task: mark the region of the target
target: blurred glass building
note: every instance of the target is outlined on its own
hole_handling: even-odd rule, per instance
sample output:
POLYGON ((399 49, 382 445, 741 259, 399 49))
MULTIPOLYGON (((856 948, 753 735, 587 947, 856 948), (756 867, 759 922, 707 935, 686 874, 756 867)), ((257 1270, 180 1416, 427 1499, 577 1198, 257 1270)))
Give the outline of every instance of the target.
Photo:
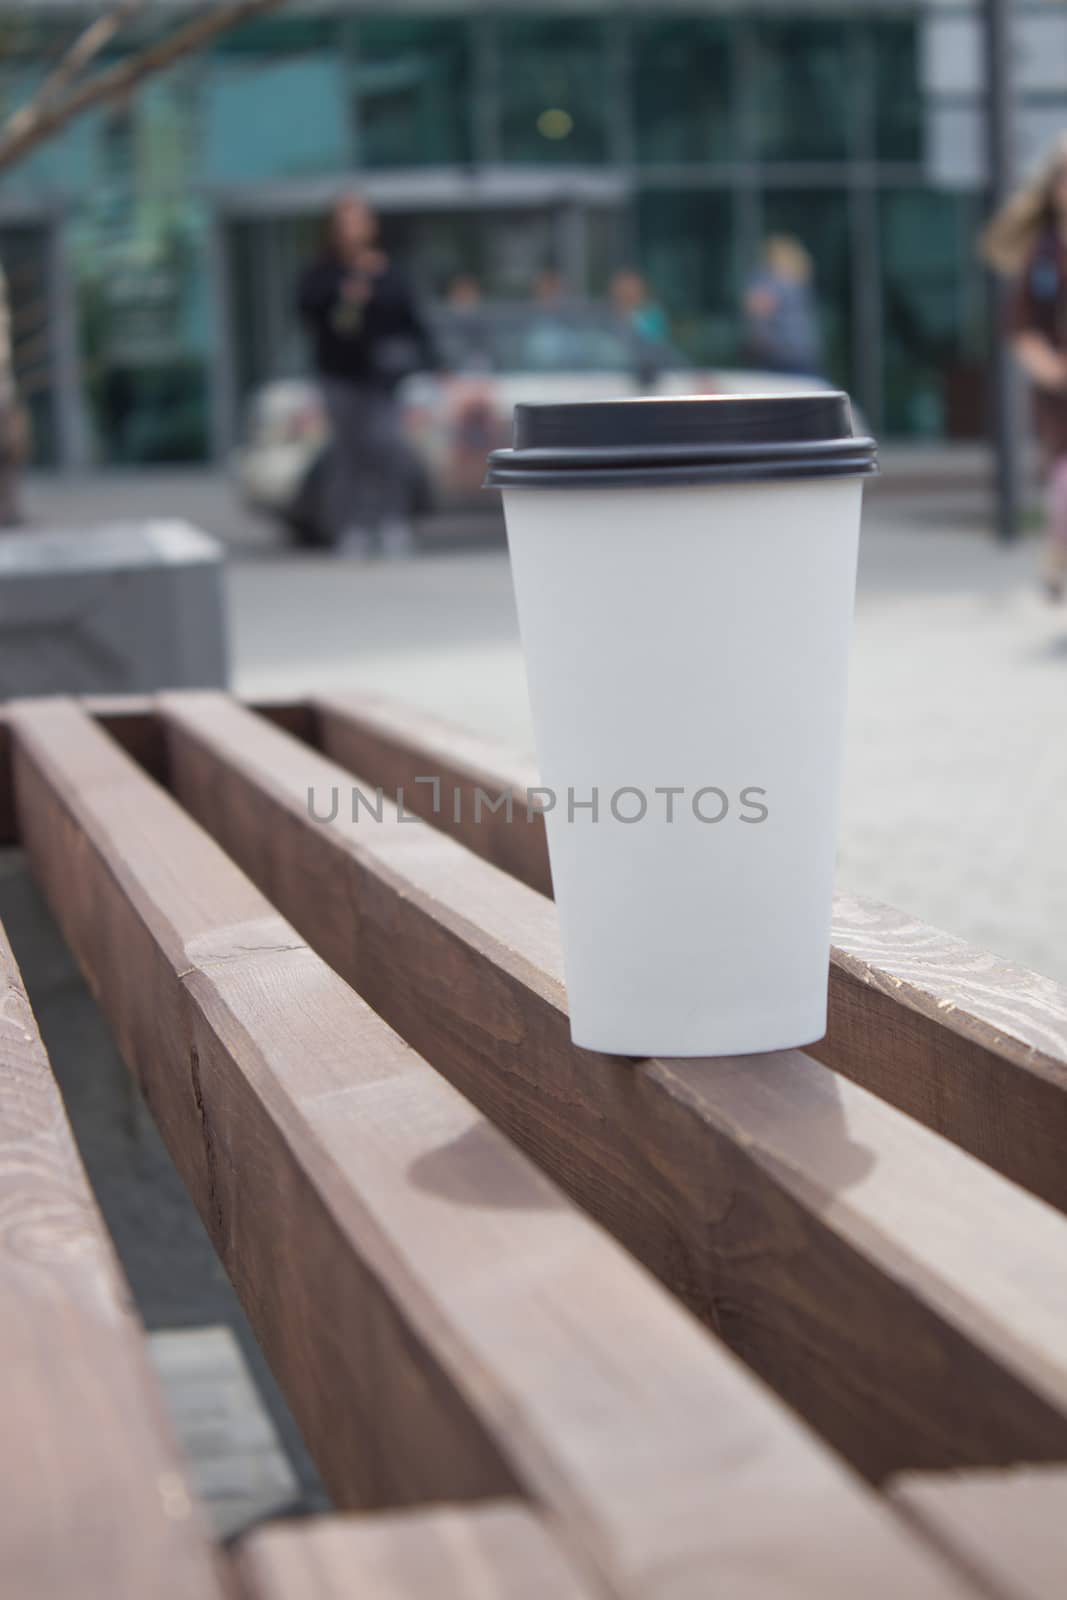
MULTIPOLYGON (((686 4, 451 3, 316 6, 302 0, 151 81, 134 100, 89 114, 0 180, 0 243, 19 317, 20 353, 42 458, 66 461, 197 461, 226 450, 247 394, 261 380, 301 368, 304 349, 290 310, 293 276, 317 243, 330 198, 356 184, 381 208, 387 245, 405 260, 426 295, 440 294, 453 274, 475 273, 489 297, 522 296, 546 265, 560 268, 575 293, 599 296, 617 265, 640 266, 670 316, 675 343, 702 364, 732 364, 740 353, 740 296, 766 233, 787 232, 805 243, 815 263, 831 376, 852 390, 879 431, 902 438, 972 437, 982 429, 983 287, 973 248, 981 213, 981 49, 974 7, 964 3, 690 1, 686 4)), ((25 100, 77 25, 77 13, 54 0, 25 1, 0 22, 0 114, 25 100)), ((1024 130, 1036 145, 1067 120, 1067 9, 1035 0, 1023 58, 1024 130)))

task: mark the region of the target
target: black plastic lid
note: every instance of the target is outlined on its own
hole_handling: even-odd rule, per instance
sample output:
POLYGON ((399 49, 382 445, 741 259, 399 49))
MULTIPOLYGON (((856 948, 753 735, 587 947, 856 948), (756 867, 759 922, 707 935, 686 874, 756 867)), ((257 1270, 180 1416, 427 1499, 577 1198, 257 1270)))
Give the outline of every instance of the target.
POLYGON ((491 452, 484 487, 596 487, 865 475, 877 472, 877 446, 872 438, 855 436, 849 398, 842 392, 829 390, 780 395, 708 396, 624 399, 560 404, 518 404, 514 410, 514 447, 491 452))

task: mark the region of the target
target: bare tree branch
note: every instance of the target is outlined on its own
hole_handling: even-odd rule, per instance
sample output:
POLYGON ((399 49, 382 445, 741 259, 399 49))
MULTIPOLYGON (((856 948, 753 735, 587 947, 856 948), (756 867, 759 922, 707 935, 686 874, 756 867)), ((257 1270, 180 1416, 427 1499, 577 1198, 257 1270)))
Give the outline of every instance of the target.
POLYGON ((0 132, 0 145, 30 132, 37 125, 46 109, 55 104, 62 94, 117 34, 128 19, 143 6, 145 0, 123 0, 112 10, 95 19, 76 39, 28 103, 14 112, 0 132))
POLYGON ((25 111, 37 111, 28 124, 12 132, 10 126, 0 134, 0 172, 14 165, 36 147, 90 107, 122 97, 136 89, 147 77, 154 76, 242 22, 280 7, 286 0, 231 0, 214 6, 206 15, 196 18, 150 46, 131 55, 49 103, 41 104, 39 94, 25 111))

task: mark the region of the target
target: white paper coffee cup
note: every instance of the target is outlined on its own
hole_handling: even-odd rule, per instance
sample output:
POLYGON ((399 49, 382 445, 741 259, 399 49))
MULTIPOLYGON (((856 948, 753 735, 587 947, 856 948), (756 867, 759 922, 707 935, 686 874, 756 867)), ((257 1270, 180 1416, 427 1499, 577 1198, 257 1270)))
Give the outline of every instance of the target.
POLYGON ((574 1042, 588 1048, 634 1056, 746 1053, 811 1043, 825 1032, 831 910, 846 687, 863 477, 875 469, 874 442, 854 437, 847 397, 831 394, 647 400, 517 408, 514 450, 493 452, 487 482, 502 489, 539 763, 574 1042))

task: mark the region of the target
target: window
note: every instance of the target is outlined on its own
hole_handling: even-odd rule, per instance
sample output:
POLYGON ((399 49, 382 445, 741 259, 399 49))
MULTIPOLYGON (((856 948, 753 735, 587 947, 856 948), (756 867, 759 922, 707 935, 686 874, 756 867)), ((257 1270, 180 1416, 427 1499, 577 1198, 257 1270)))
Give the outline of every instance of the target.
POLYGON ((732 23, 723 19, 679 19, 635 23, 632 39, 634 119, 637 159, 648 162, 704 162, 729 159, 733 154, 731 49, 732 23))
POLYGON ((276 15, 252 19, 233 29, 222 33, 215 42, 212 53, 217 56, 251 55, 257 57, 301 54, 316 51, 331 51, 337 49, 337 29, 333 19, 324 17, 276 15))
POLYGON ((471 33, 465 19, 374 18, 358 24, 356 34, 356 105, 362 161, 373 167, 461 164, 472 160, 471 131, 471 33))
POLYGON ((606 37, 603 23, 592 19, 500 17, 496 25, 501 156, 504 160, 542 164, 600 162, 608 158, 609 131, 606 37))
POLYGON ((984 422, 984 389, 982 357, 984 339, 982 274, 974 251, 979 219, 977 196, 934 192, 918 188, 885 192, 879 205, 881 231, 885 431, 901 435, 970 437, 982 433, 984 422))
POLYGON ((749 90, 755 121, 755 154, 768 161, 817 161, 846 159, 852 146, 859 87, 855 81, 852 27, 848 22, 809 20, 755 22, 752 27, 753 81, 749 90))
POLYGON ((813 268, 813 286, 819 317, 823 351, 823 375, 846 388, 853 388, 851 350, 852 294, 848 191, 828 190, 785 189, 769 191, 764 195, 763 215, 765 235, 785 235, 799 242, 810 256, 813 268))
POLYGON ((917 23, 910 19, 878 22, 872 26, 872 49, 875 77, 875 152, 878 159, 897 161, 919 161, 922 154, 922 98, 919 77, 917 23))
POLYGON ((205 176, 212 181, 237 182, 343 171, 352 158, 344 68, 336 51, 292 55, 225 55, 209 61, 203 95, 202 156, 205 176))
POLYGON ((52 320, 49 291, 48 238, 45 226, 23 225, 0 226, 0 256, 6 280, 14 374, 20 401, 28 411, 31 419, 31 440, 34 464, 52 464, 55 459, 55 420, 53 407, 51 330, 52 320))
POLYGON ((653 297, 664 306, 670 321, 672 339, 694 362, 726 365, 736 361, 738 350, 738 292, 733 266, 733 196, 725 191, 657 190, 641 193, 637 202, 638 266, 647 278, 653 297))

